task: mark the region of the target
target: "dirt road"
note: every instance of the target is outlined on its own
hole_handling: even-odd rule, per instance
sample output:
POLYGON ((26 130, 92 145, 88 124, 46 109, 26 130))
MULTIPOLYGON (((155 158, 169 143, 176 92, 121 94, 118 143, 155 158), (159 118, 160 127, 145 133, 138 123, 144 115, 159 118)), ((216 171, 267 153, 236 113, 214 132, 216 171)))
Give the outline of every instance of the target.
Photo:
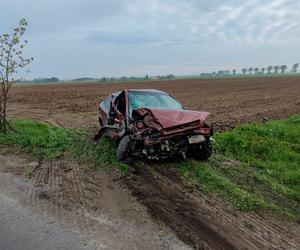
POLYGON ((47 250, 60 249, 64 250, 71 249, 77 250, 82 249, 95 249, 92 243, 91 244, 82 239, 82 235, 77 231, 63 229, 58 223, 46 223, 34 215, 31 210, 25 207, 16 200, 4 195, 0 192, 0 216, 1 220, 0 227, 0 248, 4 250, 12 250, 25 249, 38 250, 42 249, 47 250))
POLYGON ((215 197, 206 195, 196 186, 186 183, 173 171, 163 165, 143 166, 126 177, 119 172, 94 172, 70 159, 63 159, 53 162, 48 161, 40 162, 32 161, 30 156, 12 154, 10 149, 0 147, 0 234, 1 250, 14 249, 153 249, 190 249, 189 246, 195 249, 300 249, 300 229, 299 224, 275 220, 271 217, 250 213, 244 213, 236 211, 215 197))
POLYGON ((30 160, 30 157, 22 157, 9 153, 2 147, 0 153, 0 250, 64 249, 191 249, 181 242, 168 227, 161 223, 152 220, 143 206, 138 203, 126 188, 118 183, 119 176, 102 172, 92 173, 86 168, 71 160, 63 160, 56 162, 44 162, 40 163, 30 160), (32 173, 32 177, 28 180, 28 173, 32 173))
POLYGON ((300 113, 300 77, 272 77, 270 78, 247 78, 225 79, 197 80, 164 81, 135 83, 87 84, 55 85, 42 85, 22 87, 17 87, 11 90, 9 102, 9 114, 18 117, 24 117, 41 120, 53 124, 61 125, 67 127, 73 127, 96 128, 98 125, 97 114, 99 101, 103 100, 109 93, 126 88, 155 88, 167 91, 173 94, 189 109, 212 112, 210 119, 215 126, 219 131, 229 129, 241 123, 286 117, 292 114, 300 113))

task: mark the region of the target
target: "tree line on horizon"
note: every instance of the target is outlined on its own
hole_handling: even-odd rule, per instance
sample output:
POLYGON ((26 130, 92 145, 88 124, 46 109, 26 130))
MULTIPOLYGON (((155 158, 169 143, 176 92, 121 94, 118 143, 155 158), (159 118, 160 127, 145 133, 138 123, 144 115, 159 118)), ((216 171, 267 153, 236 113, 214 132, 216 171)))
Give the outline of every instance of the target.
MULTIPOLYGON (((267 75, 282 73, 280 74, 285 74, 288 67, 287 65, 279 65, 281 66, 276 65, 274 66, 270 65, 270 66, 259 68, 260 67, 255 67, 245 68, 241 69, 241 73, 238 73, 237 69, 227 70, 223 70, 215 71, 211 73, 201 73, 200 76, 203 77, 211 77, 224 76, 228 76, 233 75, 231 76, 242 75, 262 75, 269 74, 267 75)), ((297 73, 299 65, 299 63, 294 63, 290 72, 293 73, 297 73)))
POLYGON ((85 82, 89 81, 100 82, 112 82, 129 81, 158 80, 176 79, 174 78, 176 77, 172 74, 168 74, 170 75, 163 75, 151 76, 147 75, 143 77, 137 77, 133 76, 127 77, 128 76, 116 77, 105 77, 99 78, 85 77, 77 78, 69 80, 64 80, 60 79, 57 77, 35 78, 33 80, 21 79, 16 81, 16 82, 21 83, 48 83, 69 82, 85 82))
MULTIPOLYGON (((133 77, 135 76, 128 77, 124 76, 120 77, 107 77, 97 78, 87 77, 77 78, 69 80, 63 80, 56 77, 40 78, 36 78, 32 80, 20 79, 15 82, 21 83, 25 82, 26 83, 44 83, 67 82, 83 82, 87 81, 104 82, 109 82, 132 81, 155 80, 168 80, 179 78, 171 74, 168 75, 163 75, 151 76, 147 75, 144 77, 133 77)), ((223 70, 215 71, 211 73, 201 73, 199 77, 213 77, 234 76, 238 76, 261 75, 271 75, 280 73, 281 74, 286 74, 288 67, 287 65, 276 66, 278 65, 272 66, 271 65, 267 67, 258 67, 242 68, 239 73, 237 69, 227 70, 223 70)), ((294 63, 290 71, 292 73, 297 73, 298 71, 299 63, 294 63)))

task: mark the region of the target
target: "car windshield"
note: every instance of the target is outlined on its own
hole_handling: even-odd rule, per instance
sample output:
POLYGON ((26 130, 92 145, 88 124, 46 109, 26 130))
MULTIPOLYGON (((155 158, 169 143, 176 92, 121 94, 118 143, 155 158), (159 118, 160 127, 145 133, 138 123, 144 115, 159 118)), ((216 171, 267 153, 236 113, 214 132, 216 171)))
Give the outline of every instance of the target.
POLYGON ((134 109, 143 108, 157 109, 174 110, 183 110, 183 106, 177 101, 174 98, 167 94, 154 92, 133 91, 129 91, 129 114, 131 114, 134 109))

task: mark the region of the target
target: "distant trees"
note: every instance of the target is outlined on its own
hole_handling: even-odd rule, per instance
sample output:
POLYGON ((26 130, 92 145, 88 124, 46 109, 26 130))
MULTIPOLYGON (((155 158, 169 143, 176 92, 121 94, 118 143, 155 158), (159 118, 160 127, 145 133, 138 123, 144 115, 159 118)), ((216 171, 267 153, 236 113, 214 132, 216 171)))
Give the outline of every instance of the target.
POLYGON ((298 63, 295 63, 292 68, 292 72, 296 73, 297 71, 297 69, 299 65, 298 63))
MULTIPOLYGON (((76 82, 92 81, 96 81, 97 80, 96 78, 88 77, 83 77, 79 78, 76 78, 71 80, 71 81, 76 82)), ((55 77, 51 79, 50 77, 50 81, 57 81, 55 80, 59 81, 59 79, 55 77)))
POLYGON ((279 70, 280 67, 276 65, 274 67, 273 65, 274 73, 275 74, 277 74, 279 70))
POLYGON ((281 74, 284 74, 286 69, 287 69, 287 66, 286 65, 282 65, 280 66, 281 74))
POLYGON ((52 77, 48 78, 36 78, 31 81, 31 82, 36 83, 52 83, 61 81, 58 79, 60 78, 55 77, 52 77))
POLYGON ((273 66, 268 66, 267 69, 267 73, 270 74, 271 74, 271 72, 273 68, 273 66))
MULTIPOLYGON (((262 68, 256 67, 242 68, 240 73, 237 69, 227 70, 221 70, 215 71, 211 73, 202 73, 201 72, 200 77, 215 77, 234 76, 239 76, 243 75, 246 76, 247 74, 250 75, 254 74, 255 75, 264 75, 265 73, 270 74, 277 74, 279 73, 284 74, 287 72, 288 66, 283 64, 284 65, 273 65, 275 66, 270 65, 266 67, 260 67, 262 68)), ((296 73, 299 66, 299 65, 300 64, 296 63, 292 65, 291 73, 292 72, 296 73)))

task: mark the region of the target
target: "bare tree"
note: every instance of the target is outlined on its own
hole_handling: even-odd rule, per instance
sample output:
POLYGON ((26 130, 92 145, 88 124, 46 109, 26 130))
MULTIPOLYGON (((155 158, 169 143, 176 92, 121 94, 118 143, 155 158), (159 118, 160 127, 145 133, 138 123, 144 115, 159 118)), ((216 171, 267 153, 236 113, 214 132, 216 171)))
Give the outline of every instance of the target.
POLYGON ((267 73, 270 74, 271 74, 271 72, 273 68, 273 66, 268 66, 267 69, 267 73))
POLYGON ((259 68, 255 67, 257 68, 254 68, 254 70, 255 74, 258 74, 259 68))
POLYGON ((261 67, 261 73, 264 74, 265 70, 264 66, 262 69, 261 67))
POLYGON ((292 68, 293 68, 292 71, 292 72, 296 73, 297 71, 297 69, 299 65, 298 63, 295 63, 292 68))
POLYGON ((274 73, 277 74, 278 72, 280 67, 276 65, 277 66, 272 67, 274 68, 274 73))
POLYGON ((237 75, 236 74, 236 69, 233 69, 232 72, 233 76, 237 75))
POLYGON ((10 33, 5 33, 0 36, 0 82, 1 86, 0 103, 0 132, 6 133, 6 130, 8 123, 6 119, 7 101, 8 93, 13 84, 16 79, 14 77, 18 72, 18 70, 23 68, 31 62, 34 58, 25 58, 22 51, 24 47, 27 43, 27 40, 21 41, 21 38, 25 31, 28 23, 25 19, 21 19, 19 23, 18 27, 14 28, 10 33))
POLYGON ((281 74, 284 74, 286 69, 287 69, 287 66, 285 65, 281 65, 280 67, 281 71, 281 74))

